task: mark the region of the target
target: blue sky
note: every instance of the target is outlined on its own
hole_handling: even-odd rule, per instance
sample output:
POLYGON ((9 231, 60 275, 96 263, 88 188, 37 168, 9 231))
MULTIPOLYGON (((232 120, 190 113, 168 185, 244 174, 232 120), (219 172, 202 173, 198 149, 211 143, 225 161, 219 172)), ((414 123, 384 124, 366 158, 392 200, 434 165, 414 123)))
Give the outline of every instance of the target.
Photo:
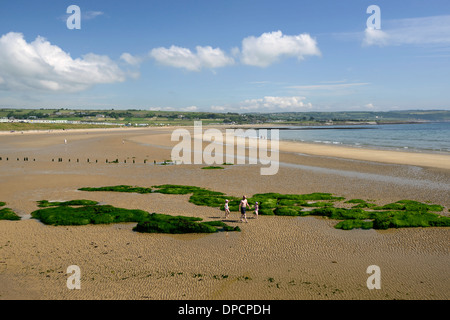
POLYGON ((333 111, 349 111, 353 110, 380 111, 408 109, 450 109, 450 0, 411 1, 319 0, 313 1, 219 0, 197 1, 182 0, 162 1, 44 0, 40 1, 2 0, 0 4, 0 107, 124 109, 236 112, 333 111), (68 30, 66 9, 71 5, 77 5, 81 11, 81 29, 68 30), (365 12, 370 5, 377 5, 381 12, 381 30, 367 30, 367 19, 372 15, 365 12))

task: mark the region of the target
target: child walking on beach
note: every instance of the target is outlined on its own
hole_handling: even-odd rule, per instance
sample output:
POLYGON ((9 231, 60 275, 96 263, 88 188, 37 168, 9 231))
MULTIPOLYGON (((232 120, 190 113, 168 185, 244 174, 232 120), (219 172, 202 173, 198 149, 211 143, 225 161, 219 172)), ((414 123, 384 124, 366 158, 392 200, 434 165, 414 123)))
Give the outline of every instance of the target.
POLYGON ((225 218, 228 219, 230 213, 229 206, 228 202, 230 201, 226 200, 225 201, 225 206, 224 204, 225 214, 225 218))
POLYGON ((256 219, 258 216, 259 210, 259 206, 258 202, 255 202, 254 211, 255 216, 256 214, 256 219))
POLYGON ((245 220, 246 224, 248 222, 246 216, 246 208, 247 206, 250 210, 250 207, 247 200, 245 195, 244 195, 242 200, 241 200, 239 205, 239 209, 241 213, 241 217, 240 222, 243 222, 245 220))

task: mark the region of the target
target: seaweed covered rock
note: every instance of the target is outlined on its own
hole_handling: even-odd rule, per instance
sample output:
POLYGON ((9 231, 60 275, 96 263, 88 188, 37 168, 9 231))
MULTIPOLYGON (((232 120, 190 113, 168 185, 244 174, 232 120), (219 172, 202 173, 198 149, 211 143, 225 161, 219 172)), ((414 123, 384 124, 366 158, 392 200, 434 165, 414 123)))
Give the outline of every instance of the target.
POLYGON ((46 207, 65 206, 82 206, 97 205, 98 203, 97 201, 87 200, 73 200, 62 202, 50 202, 47 200, 40 200, 42 201, 38 201, 38 207, 46 207))
POLYGON ((37 210, 31 213, 32 217, 39 220, 45 224, 57 226, 64 225, 76 225, 99 224, 104 224, 124 222, 135 222, 140 221, 147 217, 148 213, 142 210, 117 208, 109 205, 92 205, 77 207, 65 206, 56 206, 37 210))
MULTIPOLYGON (((435 213, 443 210, 442 206, 434 204, 427 204, 411 200, 403 200, 380 206, 361 199, 352 199, 344 203, 355 204, 351 209, 333 207, 335 202, 345 199, 328 193, 292 194, 268 193, 259 193, 247 199, 251 207, 258 201, 260 215, 301 216, 314 215, 342 221, 337 223, 335 227, 347 230, 358 228, 366 229, 370 228, 381 229, 407 227, 429 227, 433 226, 446 227, 450 226, 450 217, 442 216, 435 213), (303 209, 307 207, 316 208, 310 211, 303 209)), ((95 190, 106 190, 128 192, 154 192, 168 194, 191 194, 189 201, 195 205, 219 208, 224 211, 224 203, 228 198, 230 211, 238 211, 240 198, 228 196, 223 193, 209 190, 201 187, 165 184, 167 185, 152 186, 152 189, 126 186, 95 188, 95 190)), ((92 188, 83 188, 79 190, 92 191, 92 188)))
POLYGON ((405 211, 426 212, 426 211, 441 212, 443 209, 443 207, 439 205, 431 205, 411 200, 401 200, 394 203, 387 204, 383 206, 379 206, 374 208, 374 209, 379 210, 400 210, 405 211))
MULTIPOLYGON (((186 233, 214 233, 220 230, 227 231, 240 231, 239 227, 232 227, 221 221, 200 222, 201 218, 167 215, 154 213, 150 214, 144 210, 119 208, 108 205, 97 205, 97 202, 86 204, 86 200, 75 200, 64 202, 49 202, 44 200, 37 202, 45 207, 31 213, 32 217, 39 220, 45 224, 57 226, 100 224, 105 224, 129 222, 136 222, 138 223, 134 230, 139 232, 158 233, 171 233, 175 234, 186 233), (84 203, 85 205, 79 206, 84 203)), ((2 211, 7 210, 3 208, 0 212, 0 219, 2 211)))
POLYGON ((300 212, 302 209, 298 207, 278 207, 272 212, 276 215, 283 216, 296 216, 300 215, 300 212))
POLYGON ((141 187, 136 187, 125 185, 120 185, 116 186, 97 187, 99 188, 92 187, 88 187, 78 189, 82 191, 92 191, 90 192, 97 191, 120 192, 137 193, 145 194, 146 193, 151 193, 153 189, 149 188, 141 187))
POLYGON ((154 190, 153 192, 166 194, 186 194, 207 195, 224 195, 224 193, 215 191, 212 191, 204 188, 192 186, 178 185, 173 185, 167 184, 165 185, 161 185, 153 186, 151 187, 155 189, 154 190))
POLYGON ((218 232, 219 228, 221 228, 225 231, 240 231, 239 227, 231 227, 220 221, 202 222, 201 218, 178 216, 173 216, 153 213, 144 220, 138 223, 136 227, 132 230, 139 232, 150 233, 168 233, 173 234, 196 233, 213 233, 218 232))
POLYGON ((344 220, 338 223, 335 227, 336 229, 351 230, 356 228, 357 229, 361 228, 362 229, 369 229, 373 228, 373 222, 371 221, 366 221, 358 219, 351 219, 347 220, 344 220))
POLYGON ((313 209, 309 214, 314 215, 326 216, 332 219, 340 220, 355 219, 370 219, 370 213, 358 208, 354 209, 336 208, 325 207, 323 208, 313 209))
POLYGON ((0 220, 11 220, 9 221, 21 220, 21 217, 16 214, 12 209, 8 208, 2 208, 4 209, 0 209, 0 220))

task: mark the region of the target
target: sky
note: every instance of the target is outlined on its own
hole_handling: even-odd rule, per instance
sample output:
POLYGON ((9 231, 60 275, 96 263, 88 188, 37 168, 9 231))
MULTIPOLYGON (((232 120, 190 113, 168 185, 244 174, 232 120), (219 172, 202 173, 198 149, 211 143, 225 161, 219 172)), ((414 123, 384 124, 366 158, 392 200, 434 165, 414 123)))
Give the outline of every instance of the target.
POLYGON ((276 0, 108 0, 13 0, 0 0, 0 108, 140 109, 147 110, 233 112, 376 111, 426 109, 450 110, 450 1, 446 0, 276 0), (67 10, 72 5, 77 6, 80 11, 67 10), (374 4, 377 8, 369 10, 374 4))

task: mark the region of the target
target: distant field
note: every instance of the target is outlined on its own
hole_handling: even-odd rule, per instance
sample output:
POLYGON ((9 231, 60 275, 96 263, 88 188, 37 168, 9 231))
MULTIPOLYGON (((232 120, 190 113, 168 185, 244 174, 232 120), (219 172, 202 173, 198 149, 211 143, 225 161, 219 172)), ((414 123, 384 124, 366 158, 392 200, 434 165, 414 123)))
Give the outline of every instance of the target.
POLYGON ((115 126, 116 125, 99 125, 77 124, 51 124, 53 123, 45 124, 23 123, 0 123, 0 131, 19 131, 42 130, 51 130, 74 129, 79 129, 102 128, 110 128, 119 127, 119 125, 115 126))
MULTIPOLYGON (((195 121, 202 121, 203 125, 220 124, 243 125, 262 124, 304 126, 334 124, 338 125, 363 124, 367 122, 380 124, 393 123, 404 123, 430 121, 450 121, 450 110, 421 110, 374 112, 355 111, 351 112, 293 112, 271 113, 234 113, 230 112, 224 113, 202 112, 162 111, 138 110, 131 109, 127 110, 80 110, 58 109, 22 109, 0 108, 0 118, 16 119, 55 120, 90 122, 103 122, 135 126, 159 126, 163 125, 180 126, 193 126, 195 121)), ((92 125, 85 124, 81 125, 73 124, 48 124, 0 123, 0 131, 9 131, 67 129, 101 128, 106 126, 96 124, 92 125)))

